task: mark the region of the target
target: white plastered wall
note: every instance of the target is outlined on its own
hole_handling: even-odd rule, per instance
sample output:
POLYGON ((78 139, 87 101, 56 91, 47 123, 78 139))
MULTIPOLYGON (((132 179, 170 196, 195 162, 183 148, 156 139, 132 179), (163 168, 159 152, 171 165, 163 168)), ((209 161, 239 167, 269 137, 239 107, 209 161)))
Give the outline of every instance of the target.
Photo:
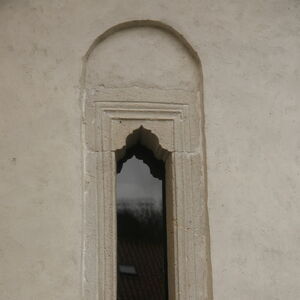
POLYGON ((176 28, 196 49, 203 65, 208 167, 208 186, 214 295, 215 299, 258 300, 294 300, 300 297, 299 213, 300 115, 299 105, 300 87, 299 83, 300 13, 299 0, 213 1, 95 1, 67 1, 1 0, 0 5, 0 135, 0 267, 0 299, 10 300, 55 299, 80 300, 81 276, 82 201, 81 106, 79 94, 82 58, 95 38, 109 27, 122 22, 135 19, 153 19, 162 21, 176 28))

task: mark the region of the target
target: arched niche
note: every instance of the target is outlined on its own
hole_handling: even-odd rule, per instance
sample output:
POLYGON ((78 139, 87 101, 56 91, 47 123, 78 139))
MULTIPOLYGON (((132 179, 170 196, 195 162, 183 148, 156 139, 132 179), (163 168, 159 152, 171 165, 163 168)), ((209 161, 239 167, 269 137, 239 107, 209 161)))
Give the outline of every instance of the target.
POLYGON ((209 230, 207 207, 205 144, 204 131, 204 118, 201 63, 197 54, 183 36, 171 27, 161 22, 145 20, 122 23, 110 28, 96 39, 84 57, 81 84, 81 92, 84 114, 83 130, 84 146, 84 179, 83 266, 83 299, 116 300, 116 218, 115 195, 116 160, 124 155, 124 149, 134 145, 137 141, 141 142, 159 158, 165 162, 166 170, 166 182, 169 298, 173 300, 200 299, 212 299, 209 230))

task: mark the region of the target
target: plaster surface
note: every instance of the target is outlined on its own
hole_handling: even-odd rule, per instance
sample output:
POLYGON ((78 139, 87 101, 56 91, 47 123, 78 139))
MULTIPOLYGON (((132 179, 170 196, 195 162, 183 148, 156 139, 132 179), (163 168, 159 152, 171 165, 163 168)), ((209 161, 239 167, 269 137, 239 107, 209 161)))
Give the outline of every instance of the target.
MULTIPOLYGON (((189 41, 200 56, 203 68, 208 172, 208 191, 213 277, 214 299, 259 300, 292 300, 300 298, 300 238, 299 234, 300 222, 299 182, 300 172, 300 109, 299 105, 300 87, 300 5, 298 0, 208 1, 204 0, 174 1, 65 0, 61 1, 13 0, 1 0, 0 5, 0 257, 0 299, 11 300, 54 299, 81 300, 82 194, 82 144, 81 133, 82 109, 80 99, 80 77, 83 57, 96 37, 110 27, 128 20, 152 19, 161 21, 174 27, 189 41)), ((168 82, 168 78, 161 76, 159 81, 168 82)))

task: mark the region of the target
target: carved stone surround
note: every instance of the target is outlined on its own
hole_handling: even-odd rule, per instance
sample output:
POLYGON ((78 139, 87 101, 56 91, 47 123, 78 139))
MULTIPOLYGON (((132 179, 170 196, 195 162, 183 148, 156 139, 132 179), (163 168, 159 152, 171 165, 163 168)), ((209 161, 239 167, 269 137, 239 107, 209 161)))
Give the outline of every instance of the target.
POLYGON ((85 88, 83 95, 85 99, 85 117, 84 136, 86 143, 84 151, 84 181, 85 187, 83 207, 83 284, 82 288, 84 300, 116 300, 116 283, 117 278, 116 253, 117 246, 115 189, 116 175, 116 153, 125 146, 127 137, 140 128, 140 142, 153 151, 156 157, 165 161, 166 167, 166 187, 168 258, 169 300, 211 300, 212 296, 209 233, 207 204, 204 142, 201 100, 202 91, 192 91, 132 88, 96 89, 85 88), (158 143, 152 140, 153 135, 157 137, 158 143))

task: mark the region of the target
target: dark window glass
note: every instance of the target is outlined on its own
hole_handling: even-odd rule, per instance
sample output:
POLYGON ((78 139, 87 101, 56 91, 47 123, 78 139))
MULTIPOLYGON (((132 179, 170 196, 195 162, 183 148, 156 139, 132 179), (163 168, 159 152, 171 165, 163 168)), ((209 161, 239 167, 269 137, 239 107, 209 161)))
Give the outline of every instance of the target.
POLYGON ((123 159, 117 163, 118 174, 117 179, 117 256, 118 269, 117 300, 164 300, 168 299, 167 290, 166 230, 165 217, 164 184, 164 163, 154 158, 152 152, 143 147, 138 145, 128 151, 123 159))

